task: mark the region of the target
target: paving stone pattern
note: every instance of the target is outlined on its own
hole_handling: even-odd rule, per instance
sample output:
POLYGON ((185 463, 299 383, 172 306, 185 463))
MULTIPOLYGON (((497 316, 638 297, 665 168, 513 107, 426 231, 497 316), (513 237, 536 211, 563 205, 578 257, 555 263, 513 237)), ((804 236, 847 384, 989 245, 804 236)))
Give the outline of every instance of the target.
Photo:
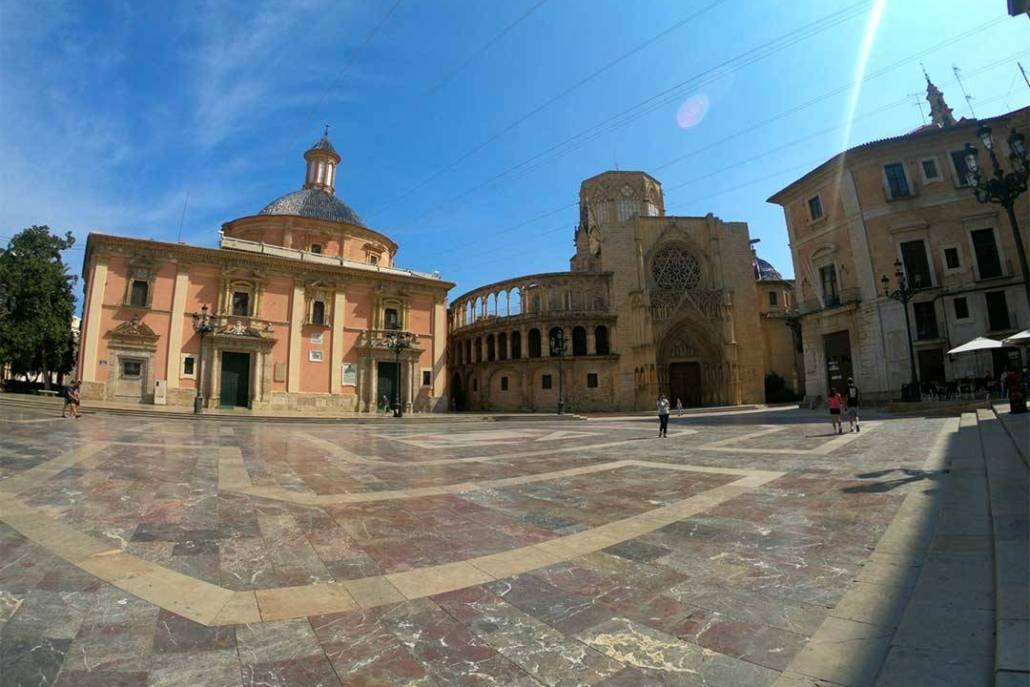
POLYGON ((907 493, 936 488, 941 476, 920 470, 946 419, 878 419, 859 435, 831 436, 825 418, 801 411, 673 418, 669 439, 658 439, 652 420, 369 425, 230 423, 92 416, 68 421, 8 405, 0 408, 0 685, 20 685, 232 685, 771 685, 797 656, 859 574, 907 493))

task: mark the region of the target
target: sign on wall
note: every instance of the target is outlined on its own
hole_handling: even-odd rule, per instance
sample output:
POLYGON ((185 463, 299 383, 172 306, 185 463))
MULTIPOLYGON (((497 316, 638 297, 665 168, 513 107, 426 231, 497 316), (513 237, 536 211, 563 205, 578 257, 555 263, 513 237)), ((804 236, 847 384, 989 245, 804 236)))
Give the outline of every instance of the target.
POLYGON ((323 332, 317 332, 311 334, 310 339, 311 343, 316 344, 323 344, 323 332))
POLYGON ((342 385, 356 385, 357 381, 357 366, 353 363, 343 363, 342 370, 342 385))

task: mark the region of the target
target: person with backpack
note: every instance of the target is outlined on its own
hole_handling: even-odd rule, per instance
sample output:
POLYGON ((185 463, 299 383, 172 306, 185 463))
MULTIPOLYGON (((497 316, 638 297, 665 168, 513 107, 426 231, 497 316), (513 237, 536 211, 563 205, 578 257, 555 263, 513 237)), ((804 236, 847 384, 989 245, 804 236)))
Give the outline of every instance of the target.
POLYGON ((828 400, 829 411, 831 415, 833 429, 835 434, 842 434, 841 416, 843 403, 842 397, 836 388, 832 388, 828 400))
POLYGON ((62 412, 62 418, 73 417, 77 418, 81 417, 79 410, 80 401, 79 398, 79 392, 80 382, 76 380, 69 385, 64 390, 64 395, 65 403, 62 412))
POLYGON ((859 401, 859 392, 854 382, 853 378, 849 377, 847 383, 845 401, 846 411, 849 422, 851 432, 860 432, 860 424, 858 415, 859 401))

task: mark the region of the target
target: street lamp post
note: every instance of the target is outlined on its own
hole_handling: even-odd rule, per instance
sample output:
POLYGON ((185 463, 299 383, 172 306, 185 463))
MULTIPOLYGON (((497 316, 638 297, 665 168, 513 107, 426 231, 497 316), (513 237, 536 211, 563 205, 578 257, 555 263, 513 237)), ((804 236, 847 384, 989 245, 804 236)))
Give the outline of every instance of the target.
POLYGON ((902 397, 904 401, 916 400, 920 398, 918 386, 918 381, 908 305, 918 288, 918 276, 916 276, 916 288, 910 287, 908 283, 900 260, 895 260, 895 275, 897 287, 894 291, 890 291, 890 283, 887 275, 882 275, 881 282, 883 289, 883 295, 902 304, 904 312, 910 364, 910 383, 903 388, 902 397))
POLYGON ((203 349, 204 337, 213 331, 214 327, 207 305, 203 305, 200 313, 192 313, 193 327, 200 338, 200 345, 197 362, 196 383, 196 393, 194 401, 194 413, 199 415, 202 411, 203 403, 203 394, 202 390, 203 382, 203 349))
POLYGON ((1009 158, 1013 166, 1013 171, 1006 172, 1002 168, 995 149, 995 144, 989 125, 980 125, 977 135, 990 157, 993 171, 986 178, 977 160, 978 150, 968 143, 965 148, 965 158, 967 169, 967 179, 979 203, 998 203, 1005 208, 1013 234, 1022 273, 1024 289, 1028 307, 1030 307, 1030 270, 1015 211, 1015 203, 1018 197, 1027 190, 1030 173, 1030 161, 1026 145, 1026 139, 1023 134, 1013 131, 1008 138, 1010 153, 1009 158))
POLYGON ((403 413, 399 400, 399 389, 401 381, 400 356, 401 352, 411 347, 412 344, 411 335, 405 332, 398 331, 388 335, 386 341, 387 347, 395 353, 395 360, 397 375, 397 379, 393 389, 393 398, 392 403, 394 411, 394 417, 398 418, 402 417, 403 413))
POLYGON ((563 358, 567 350, 568 343, 565 337, 563 329, 559 328, 556 334, 551 340, 551 353, 558 357, 558 415, 563 414, 564 410, 563 383, 563 358))

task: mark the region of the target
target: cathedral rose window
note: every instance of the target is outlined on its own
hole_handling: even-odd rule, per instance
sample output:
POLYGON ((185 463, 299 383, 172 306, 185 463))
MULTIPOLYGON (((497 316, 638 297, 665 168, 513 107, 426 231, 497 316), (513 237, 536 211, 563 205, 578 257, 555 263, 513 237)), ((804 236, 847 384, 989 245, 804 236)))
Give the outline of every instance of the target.
POLYGON ((673 246, 661 250, 654 259, 652 269, 653 277, 657 286, 663 289, 683 290, 696 288, 700 282, 701 274, 700 262, 693 255, 681 248, 673 246))

